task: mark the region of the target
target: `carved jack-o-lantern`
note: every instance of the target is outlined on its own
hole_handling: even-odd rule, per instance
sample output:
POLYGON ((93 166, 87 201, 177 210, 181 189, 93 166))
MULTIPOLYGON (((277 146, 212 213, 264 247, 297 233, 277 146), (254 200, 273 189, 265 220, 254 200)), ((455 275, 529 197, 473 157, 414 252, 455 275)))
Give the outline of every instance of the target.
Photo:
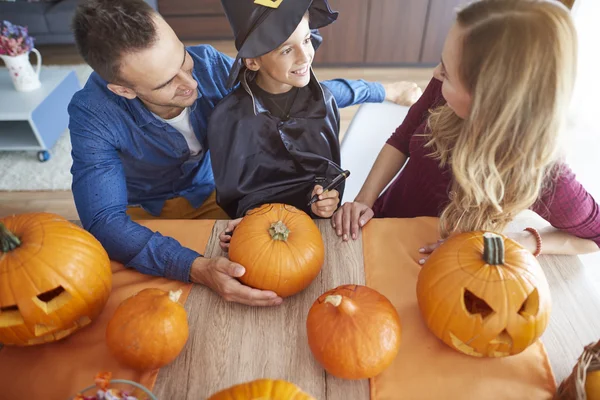
POLYGON ((550 296, 548 284, 542 269, 533 255, 513 240, 494 233, 470 232, 451 237, 432 253, 419 274, 417 286, 417 296, 420 310, 429 329, 449 346, 468 355, 480 357, 502 357, 520 353, 537 340, 545 330, 549 319, 550 307, 550 296))
POLYGON ((89 233, 57 215, 46 213, 31 213, 0 219, 0 344, 25 346, 55 341, 63 338, 89 323, 100 314, 109 296, 112 280, 109 257, 101 244, 89 233))

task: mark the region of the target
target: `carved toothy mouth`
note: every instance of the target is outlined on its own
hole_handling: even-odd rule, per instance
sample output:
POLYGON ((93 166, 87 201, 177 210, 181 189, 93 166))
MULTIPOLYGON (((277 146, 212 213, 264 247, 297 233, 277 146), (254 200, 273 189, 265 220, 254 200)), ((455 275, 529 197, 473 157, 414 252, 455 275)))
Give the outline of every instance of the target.
POLYGON ((78 320, 74 322, 74 326, 70 327, 70 328, 54 332, 55 327, 38 324, 35 325, 35 336, 45 335, 44 336, 29 340, 28 343, 30 345, 40 344, 49 342, 53 342, 61 339, 69 335, 75 331, 91 323, 91 319, 87 316, 81 316, 78 320))
POLYGON ((487 354, 484 354, 479 352, 469 345, 470 342, 474 340, 476 336, 472 338, 466 343, 464 342, 451 332, 449 334, 453 347, 463 353, 475 357, 504 357, 510 355, 513 345, 513 340, 509 333, 504 329, 496 338, 491 340, 489 343, 487 354))

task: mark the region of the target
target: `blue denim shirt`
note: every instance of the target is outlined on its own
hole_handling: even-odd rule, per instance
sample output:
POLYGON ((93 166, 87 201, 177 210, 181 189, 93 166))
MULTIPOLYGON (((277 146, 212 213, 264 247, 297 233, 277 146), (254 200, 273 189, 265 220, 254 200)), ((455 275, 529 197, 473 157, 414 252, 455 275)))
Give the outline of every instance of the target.
MULTIPOLYGON (((71 171, 73 178, 72 189, 78 213, 84 227, 100 241, 111 258, 144 273, 188 282, 191 264, 200 254, 182 246, 174 239, 154 232, 132 221, 126 213, 127 205, 139 205, 153 215, 159 215, 166 200, 183 196, 195 207, 199 207, 215 188, 206 136, 208 120, 215 105, 229 93, 226 83, 233 60, 210 46, 203 45, 186 48, 194 61, 193 77, 198 81, 198 98, 190 110, 191 123, 203 150, 197 156, 191 156, 186 140, 176 129, 156 118, 139 99, 129 100, 108 91, 107 82, 93 72, 84 88, 75 94, 69 106, 73 165, 71 171)), ((383 85, 361 81, 337 80, 322 82, 333 94, 340 108, 365 102, 383 102, 385 94, 383 85)))

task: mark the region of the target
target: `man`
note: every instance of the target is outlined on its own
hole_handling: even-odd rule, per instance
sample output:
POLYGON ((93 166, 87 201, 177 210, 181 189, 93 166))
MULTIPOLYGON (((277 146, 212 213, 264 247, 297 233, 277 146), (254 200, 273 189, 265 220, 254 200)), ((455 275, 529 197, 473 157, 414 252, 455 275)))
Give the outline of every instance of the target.
MULTIPOLYGON (((206 285, 228 300, 256 306, 278 305, 283 300, 274 293, 246 287, 234 278, 244 275, 244 267, 221 257, 205 258, 196 252, 180 245, 176 240, 151 231, 132 220, 146 218, 228 218, 215 202, 214 181, 206 137, 208 119, 215 105, 231 91, 227 87, 227 78, 234 61, 209 46, 197 46, 186 48, 166 22, 142 0, 91 0, 78 6, 73 22, 76 43, 81 54, 94 71, 84 88, 74 96, 69 107, 73 163, 73 192, 77 209, 83 225, 103 244, 110 257, 144 273, 206 285)), ((336 80, 322 83, 332 92, 340 108, 367 101, 380 102, 409 96, 413 102, 420 93, 414 84, 401 83, 388 86, 360 81, 336 80)))

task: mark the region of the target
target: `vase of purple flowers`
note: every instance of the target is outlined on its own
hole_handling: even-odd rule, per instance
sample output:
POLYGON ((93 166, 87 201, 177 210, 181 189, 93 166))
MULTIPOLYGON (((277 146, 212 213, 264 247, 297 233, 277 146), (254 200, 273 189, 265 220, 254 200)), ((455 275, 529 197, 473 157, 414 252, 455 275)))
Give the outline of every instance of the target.
POLYGON ((17 91, 33 91, 41 86, 39 77, 41 66, 42 58, 38 50, 33 47, 33 38, 29 36, 27 28, 12 24, 7 21, 0 22, 0 57, 4 62, 8 69, 15 87, 17 91), (37 56, 37 65, 35 71, 29 61, 29 52, 34 52, 37 56))

